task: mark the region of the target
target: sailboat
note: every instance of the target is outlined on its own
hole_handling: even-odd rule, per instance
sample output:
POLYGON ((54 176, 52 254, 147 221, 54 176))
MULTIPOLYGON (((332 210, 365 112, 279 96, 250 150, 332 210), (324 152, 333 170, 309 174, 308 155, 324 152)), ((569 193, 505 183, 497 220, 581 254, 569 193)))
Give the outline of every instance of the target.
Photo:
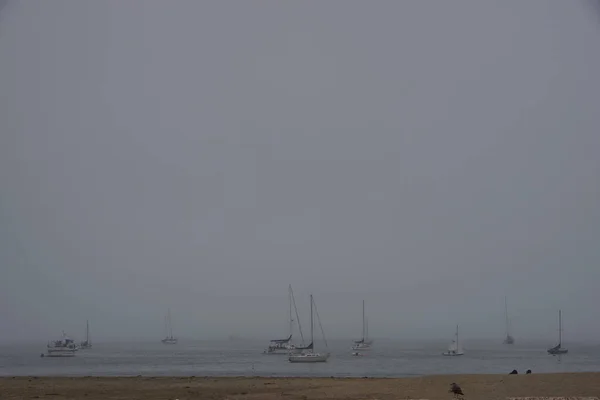
POLYGON ((510 335, 510 331, 509 320, 507 309, 507 299, 505 296, 505 312, 506 332, 506 336, 503 342, 505 344, 511 345, 515 343, 514 337, 510 335))
POLYGON ((85 340, 80 343, 80 349, 88 349, 92 348, 92 344, 91 339, 89 325, 89 321, 86 321, 86 335, 85 340))
POLYGON ((362 308, 362 336, 360 340, 355 340, 352 349, 356 351, 361 350, 370 350, 372 342, 368 338, 368 323, 365 317, 365 302, 363 299, 362 308))
POLYGON ((441 353, 445 356, 462 356, 464 353, 459 343, 459 333, 458 324, 456 327, 455 340, 452 341, 448 348, 448 351, 441 353))
POLYGON ((548 354, 553 355, 559 355, 568 353, 568 349, 562 347, 562 325, 561 310, 559 310, 559 340, 557 345, 547 350, 548 354))
MULTIPOLYGON (((328 352, 323 353, 315 352, 313 347, 314 341, 314 326, 313 307, 317 308, 316 307, 314 301, 313 296, 311 293, 310 298, 311 335, 310 349, 308 349, 299 354, 291 354, 288 359, 290 363, 309 363, 326 362, 329 357, 330 353, 328 352)), ((327 343, 325 339, 322 327, 319 319, 319 323, 323 337, 326 346, 327 348, 327 343)), ((318 311, 317 316, 318 318, 318 311)))
POLYGON ((165 338, 160 341, 164 344, 175 344, 179 343, 177 338, 173 336, 172 327, 172 323, 170 309, 168 309, 167 315, 165 318, 165 328, 166 334, 165 338))
POLYGON ((298 321, 298 327, 302 342, 302 346, 304 344, 304 340, 300 323, 296 306, 293 291, 290 283, 288 290, 289 310, 289 336, 284 339, 272 339, 267 348, 263 353, 266 354, 280 354, 299 353, 304 350, 312 349, 312 343, 305 347, 294 345, 291 341, 293 334, 294 316, 292 312, 292 307, 294 308, 296 317, 298 321))

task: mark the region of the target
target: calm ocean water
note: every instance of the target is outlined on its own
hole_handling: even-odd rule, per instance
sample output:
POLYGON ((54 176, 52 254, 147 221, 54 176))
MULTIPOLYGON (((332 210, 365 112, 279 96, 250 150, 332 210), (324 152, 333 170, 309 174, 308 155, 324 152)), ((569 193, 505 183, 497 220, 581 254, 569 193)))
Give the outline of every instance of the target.
POLYGON ((507 373, 516 368, 521 373, 531 368, 534 373, 600 371, 600 346, 568 345, 570 353, 559 358, 547 355, 544 346, 518 345, 510 347, 492 343, 465 346, 465 355, 461 357, 442 357, 441 352, 445 350, 446 343, 419 345, 383 340, 376 341, 373 349, 363 357, 351 357, 350 343, 346 341, 333 341, 328 344, 332 356, 326 364, 290 364, 285 355, 265 355, 261 353, 267 343, 255 341, 182 341, 177 345, 171 346, 158 343, 94 343, 94 349, 79 351, 75 358, 41 358, 45 345, 30 346, 0 346, 0 376, 46 375, 61 376, 134 376, 138 375, 167 376, 191 375, 196 376, 280 376, 393 377, 438 374, 489 373, 507 373))

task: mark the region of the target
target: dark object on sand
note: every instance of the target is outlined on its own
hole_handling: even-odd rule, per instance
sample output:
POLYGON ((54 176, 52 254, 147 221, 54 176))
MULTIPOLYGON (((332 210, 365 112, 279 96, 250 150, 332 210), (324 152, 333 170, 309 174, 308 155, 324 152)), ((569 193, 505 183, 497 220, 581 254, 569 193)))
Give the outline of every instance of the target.
POLYGON ((532 372, 529 368, 526 372, 526 374, 531 374, 532 372))
POLYGON ((514 369, 508 374, 518 374, 518 371, 515 369, 514 369))
POLYGON ((460 386, 455 383, 452 383, 449 392, 453 393, 453 396, 456 398, 460 396, 464 396, 464 394, 460 386))

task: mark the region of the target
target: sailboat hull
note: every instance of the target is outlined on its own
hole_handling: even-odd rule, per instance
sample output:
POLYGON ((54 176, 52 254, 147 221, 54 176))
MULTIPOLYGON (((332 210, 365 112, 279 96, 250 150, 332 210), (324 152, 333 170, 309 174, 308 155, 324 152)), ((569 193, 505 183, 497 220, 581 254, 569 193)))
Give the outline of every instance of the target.
POLYGON ((568 353, 568 349, 561 349, 553 350, 555 349, 550 349, 546 352, 551 355, 559 355, 568 353))
POLYGON ((291 355, 288 360, 292 363, 313 363, 326 362, 329 357, 329 353, 304 353, 306 354, 291 355))
POLYGON ((164 344, 177 344, 179 340, 170 338, 166 338, 160 341, 164 344))
POLYGON ((445 352, 441 354, 444 356, 461 356, 465 354, 462 352, 445 352))

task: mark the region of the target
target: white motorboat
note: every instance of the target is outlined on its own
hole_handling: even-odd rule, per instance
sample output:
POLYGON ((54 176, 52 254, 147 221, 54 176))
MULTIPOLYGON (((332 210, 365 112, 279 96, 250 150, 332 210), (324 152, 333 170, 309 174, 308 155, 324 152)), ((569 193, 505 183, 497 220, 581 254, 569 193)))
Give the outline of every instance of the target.
POLYGON ((48 342, 46 351, 47 351, 46 357, 73 357, 79 348, 74 342, 71 338, 69 338, 63 331, 63 335, 61 339, 48 342))

